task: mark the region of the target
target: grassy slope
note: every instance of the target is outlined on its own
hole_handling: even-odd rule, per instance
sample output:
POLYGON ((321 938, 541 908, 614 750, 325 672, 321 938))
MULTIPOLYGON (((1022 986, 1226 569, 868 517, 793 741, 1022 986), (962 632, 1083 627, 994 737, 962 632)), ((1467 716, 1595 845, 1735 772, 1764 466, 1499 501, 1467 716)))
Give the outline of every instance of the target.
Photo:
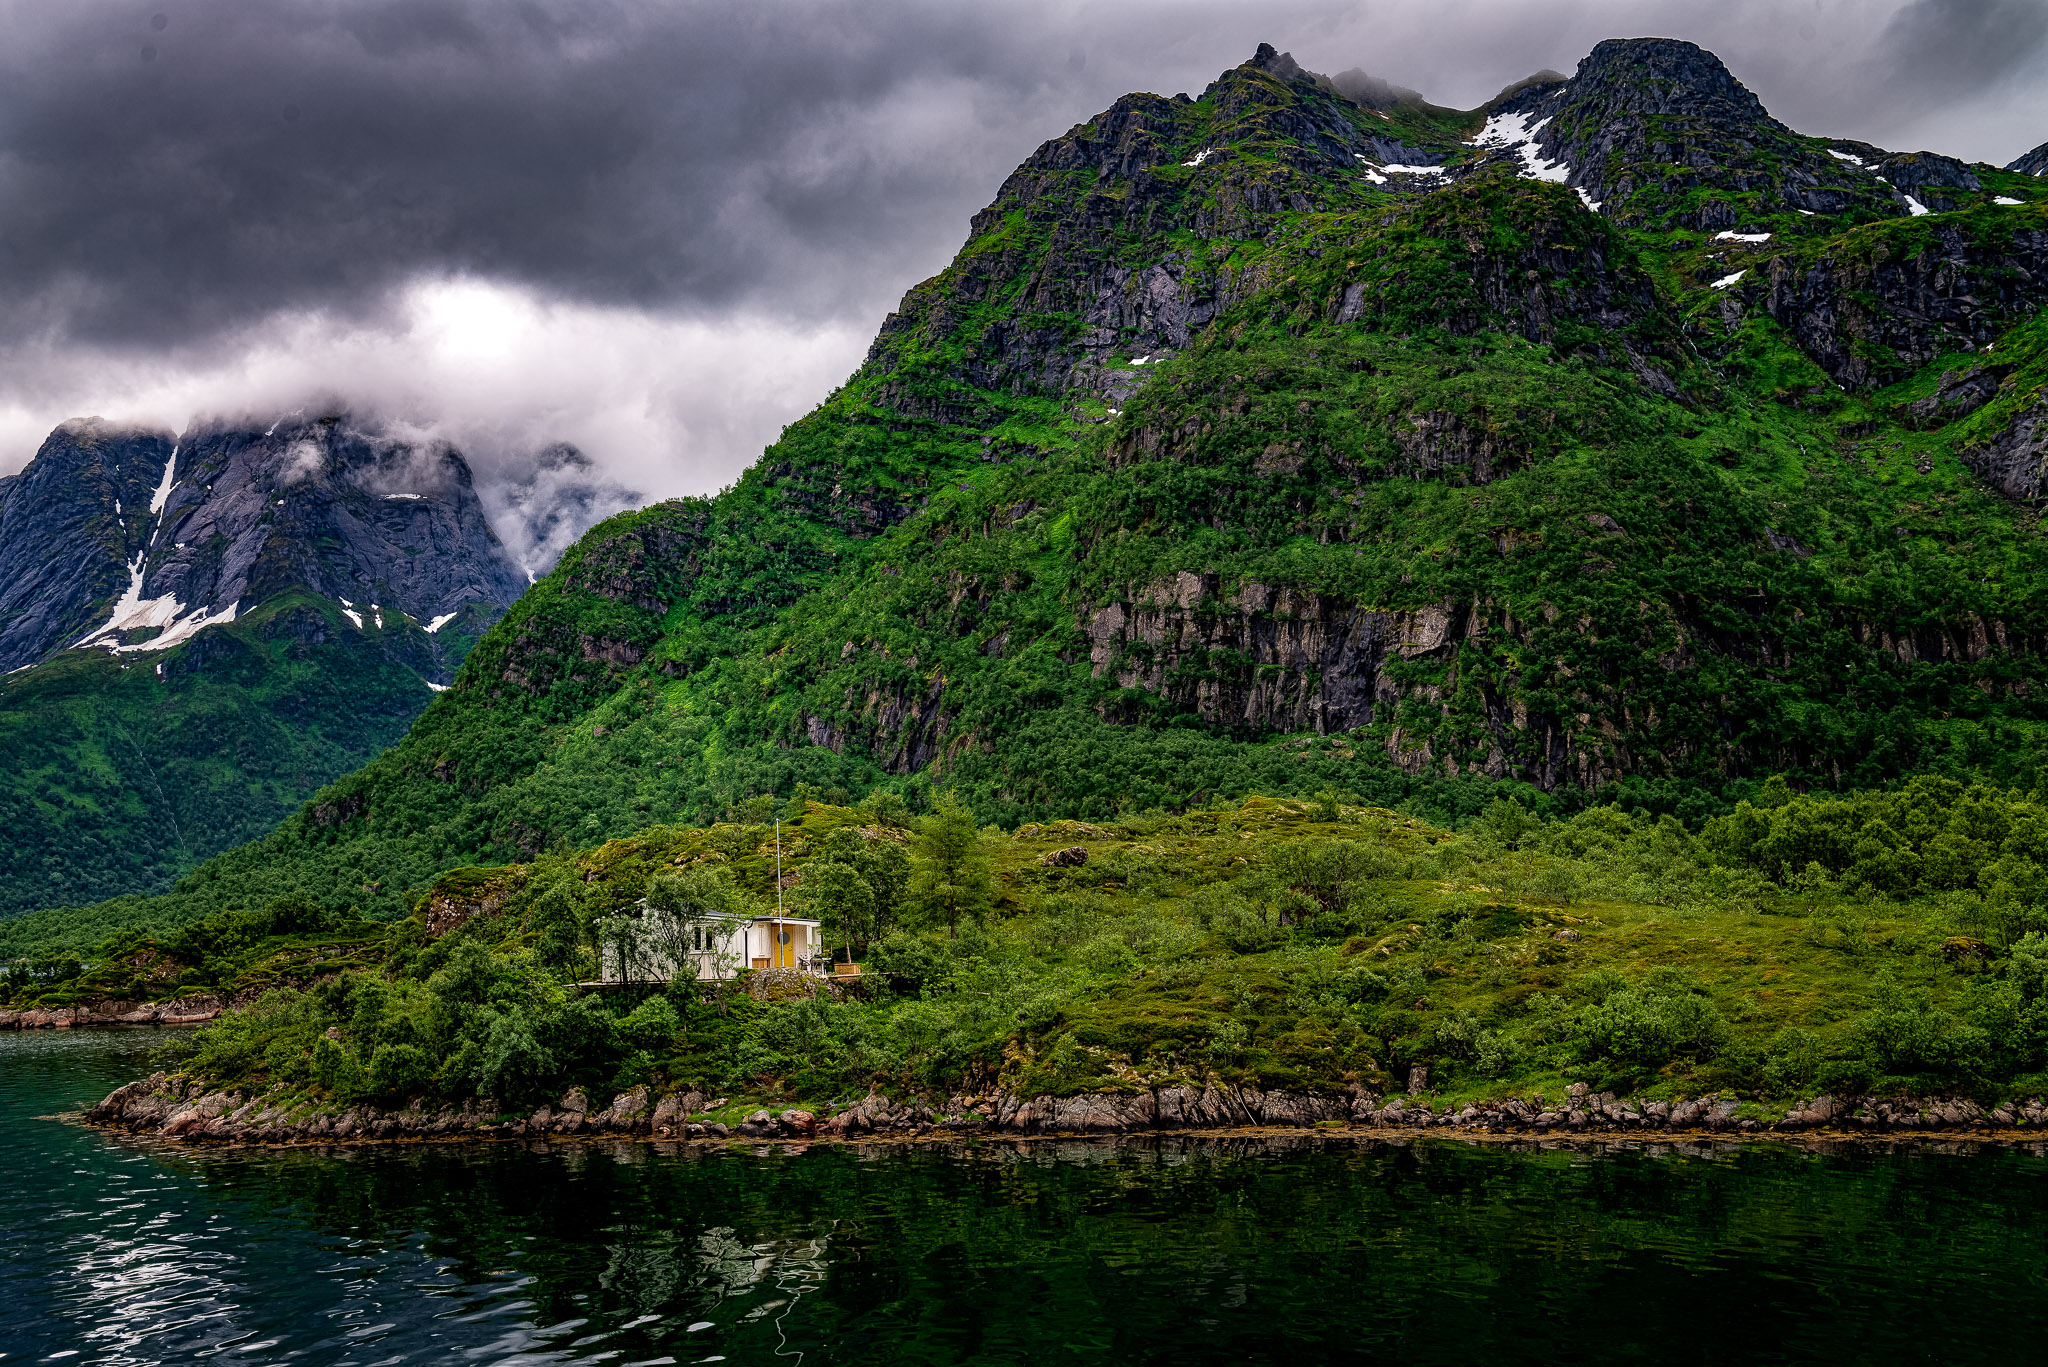
MULTIPOLYGON (((225 1022, 200 1039, 191 1063, 216 1080, 377 1097, 380 1048, 420 1050, 400 1089, 463 1098, 484 1068, 508 1107, 566 1088, 692 1087, 791 1105, 884 1088, 1068 1093, 1225 1080, 1269 1088, 1391 1087, 1424 1065, 1439 1096, 1456 1101, 1584 1082, 1646 1097, 1730 1088, 1768 1110, 1808 1089, 2038 1091, 2048 1038, 2048 943, 2043 940, 2040 797, 1924 781, 1900 796, 1847 803, 1774 794, 1693 838, 1678 825, 1603 808, 1547 824, 1503 803, 1461 835, 1391 811, 1259 798, 1170 818, 1040 824, 983 836, 1001 891, 992 916, 953 939, 907 906, 863 955, 879 986, 865 1000, 708 1004, 687 993, 576 998, 563 984, 589 971, 588 950, 564 952, 563 925, 589 926, 680 865, 727 869, 745 898, 772 899, 776 854, 765 826, 659 827, 576 858, 446 875, 436 898, 498 909, 433 942, 415 920, 379 933, 354 925, 266 938, 245 918, 208 923, 168 946, 126 945, 119 961, 39 992, 45 1002, 193 987, 230 991, 382 960, 388 975, 345 976, 225 1022), (488 1074, 487 1058, 523 1037, 543 1062, 488 1074), (1078 846, 1089 854, 1080 867, 1048 866, 1046 855, 1078 846), (346 1055, 320 1040, 334 1025, 346 1055)), ((782 829, 784 867, 807 876, 837 830, 890 838, 869 814, 811 803, 782 829)))
MULTIPOLYGON (((1077 218, 1112 215, 1132 191, 1083 168, 1013 181, 949 271, 913 291, 870 363, 718 499, 664 504, 597 527, 489 636, 403 742, 257 842, 216 859, 162 901, 101 910, 98 926, 193 918, 298 892, 396 918, 450 865, 524 860, 560 843, 587 848, 665 821, 707 821, 750 793, 954 786, 1005 825, 1333 787, 1454 823, 1505 789, 1564 814, 1595 792, 1700 822, 1780 768, 1817 784, 1873 783, 1928 769, 2031 783, 2039 759, 2040 654, 2024 649, 1973 660, 1950 648, 1986 619, 2037 643, 2043 631, 2037 517, 1981 487, 1957 455, 2041 380, 2037 359, 1985 414, 1940 432, 1915 431, 1902 413, 1962 352, 1875 394, 1844 394, 1761 313, 1704 286, 1759 253, 1687 234, 1615 230, 1558 187, 1491 176, 1417 201, 1353 181, 1318 184, 1319 203, 1250 215, 1248 187, 1301 183, 1286 141, 1246 135, 1242 173, 1220 183, 1167 163, 1160 231, 1075 241, 1077 218), (1183 571, 1215 577, 1211 614, 1250 582, 1391 612, 1460 603, 1493 628, 1448 652, 1390 662, 1401 701, 1359 731, 1326 738, 1207 719, 1191 701, 1203 687, 1275 687, 1275 670, 1228 651, 1158 662, 1135 643, 1098 672, 1085 622, 1183 571), (1001 325, 1070 334, 1080 317, 1044 305, 1043 281, 1084 248, 1136 269, 1171 251, 1199 253, 1236 302, 1113 415, 1093 396, 1054 396, 990 373, 1001 325), (1483 777, 1503 709, 1549 717, 1584 788, 1537 794, 1519 754, 1504 783, 1483 777), (1397 439, 1416 414, 1450 414, 1513 456, 1483 485, 1460 467, 1416 478, 1397 439), (1547 322, 1484 286, 1488 273, 1541 284, 1547 322), (1346 285, 1364 280, 1372 308, 1362 325, 1329 322, 1346 285), (1676 381, 1675 396, 1641 384, 1622 342, 1676 381), (1386 762, 1427 743, 1436 767, 1414 774, 1386 762), (1622 323, 1588 322, 1594 297, 1611 297, 1622 323)), ((1655 911, 1630 892, 1591 909, 1599 928, 1570 950, 1518 911, 1512 943, 1572 957, 1565 977, 1690 954, 1744 1040, 1795 1019, 1737 1003, 1749 955, 1785 957, 1789 923, 1734 910, 1655 911)), ((1920 220, 1785 220, 1772 250, 1810 260, 1910 251, 1945 220, 1993 235, 2038 222, 2043 210, 1984 207, 1920 220)), ((1247 122, 1244 103, 1297 98, 1256 82, 1171 115, 1178 160, 1247 122)), ((1843 956, 1823 986, 1837 1025, 1871 1002, 1867 957, 1843 956)), ((1483 1022, 1512 987, 1464 996, 1477 946, 1439 993, 1483 1022)), ((1433 879, 1402 890, 1425 926, 1444 897, 1433 879)), ((1078 978, 1104 1011, 1144 987, 1078 978)), ((1422 146, 1467 130, 1414 127, 1401 134, 1422 146)), ((1178 1011, 1221 982, 1201 967, 1178 1011)), ((1323 972, 1282 958, 1273 984, 1323 972)), ((2017 353, 2038 325, 2021 322, 1998 349, 2017 353)))
MULTIPOLYGON (((400 739, 432 695, 406 660, 431 648, 416 627, 356 632, 328 603, 292 595, 268 601, 238 621, 164 653, 112 657, 95 652, 70 654, 0 684, 0 817, 9 832, 11 858, 0 872, 0 916, 67 902, 75 906, 123 892, 157 892, 217 853, 260 837, 331 781, 400 739)), ((465 642, 433 642, 444 651, 465 642)))

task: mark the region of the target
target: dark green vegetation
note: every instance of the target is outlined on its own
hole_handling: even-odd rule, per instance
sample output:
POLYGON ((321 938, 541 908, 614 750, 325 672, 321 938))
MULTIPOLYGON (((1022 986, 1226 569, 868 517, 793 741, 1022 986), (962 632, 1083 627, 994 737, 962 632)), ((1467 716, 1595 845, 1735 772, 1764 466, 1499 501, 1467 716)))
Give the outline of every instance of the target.
POLYGON ((301 902, 206 919, 161 946, 132 937, 108 946, 85 972, 60 967, 16 992, 17 1005, 134 993, 138 976, 225 992, 288 983, 180 1046, 182 1066, 213 1082, 345 1101, 488 1097, 517 1110, 581 1085, 606 1095, 636 1085, 814 1105, 879 1086, 894 1092, 1057 1094, 1227 1082, 1287 1090, 1390 1089, 1426 1066, 1433 1089, 1456 1102, 1584 1082, 1648 1098, 1731 1089, 1768 1117, 1799 1093, 2039 1092, 2048 1076, 2048 798, 1925 778, 1896 793, 1842 799, 1796 796, 1777 783, 1692 836, 1677 821, 1597 807, 1551 822, 1502 800, 1458 833, 1326 794, 1310 802, 1258 799, 1171 815, 981 830, 952 807, 904 832, 885 797, 863 811, 808 803, 781 827, 789 903, 825 920, 828 941, 848 945, 869 973, 860 994, 775 1000, 698 982, 589 991, 597 944, 644 895, 657 905, 751 912, 774 906, 775 846, 765 804, 710 828, 657 827, 584 855, 445 875, 417 916, 380 932, 301 902))
MULTIPOLYGON (((419 673, 441 652, 459 653, 468 642, 452 628, 432 638, 410 623, 361 632, 342 621, 335 604, 293 593, 159 654, 119 657, 80 650, 0 682, 0 821, 7 833, 8 858, 0 863, 0 914, 71 904, 34 922, 58 925, 68 949, 83 950, 102 937, 79 938, 79 924, 121 916, 116 903, 95 915, 74 908, 133 889, 162 890, 207 858, 262 836, 330 781, 399 740, 431 696, 419 673)), ((30 932, 21 923, 0 921, 0 945, 30 932)))
MULTIPOLYGON (((934 782, 952 787, 986 821, 1086 818, 1333 785, 1440 821, 1466 818, 1502 792, 1554 814, 1611 799, 1699 824, 1779 772, 1799 788, 1877 786, 1917 772, 2029 785, 2042 760, 2043 541, 2011 452, 2048 372, 2036 332, 2048 219, 2028 177, 1972 167, 1975 190, 1919 189, 1947 211, 1909 217, 1897 193, 1808 139, 1706 100, 1692 124, 1643 124, 1659 137, 1704 139, 1742 191, 1639 190, 1617 222, 1587 211, 1571 188, 1517 177, 1518 160, 1465 145, 1483 118, 1423 107, 1362 108, 1265 59, 1229 72, 1196 102, 1135 96, 1035 153, 981 215, 954 265, 910 292, 862 369, 718 498, 669 502, 600 524, 507 615, 402 743, 137 915, 164 924, 294 894, 392 919, 447 866, 528 859, 562 841, 583 848, 663 820, 707 821, 748 795, 893 787, 920 811, 934 782), (1765 202, 1789 167, 1826 178, 1823 213, 1765 202), (1451 176, 1377 175, 1391 137, 1409 160, 1449 159, 1451 176), (1769 242, 1722 240, 1723 219, 1769 242)), ((1600 173, 1611 185, 1673 165, 1655 142, 1620 140, 1600 173)), ((1611 61, 1585 80, 1596 94, 1627 76, 1611 61)), ((1638 128, 1619 96, 1602 115, 1638 128)))
POLYGON ((396 922, 382 976, 339 976, 215 1027, 193 1063, 216 1077, 273 1076, 347 1095, 541 1095, 572 1080, 834 1093, 871 1082, 1067 1091, 1209 1072, 1275 1085, 1379 1084, 1422 1062, 1449 1088, 1500 1089, 1572 1075, 1630 1089, 2016 1087, 2040 1071, 2037 824, 2048 628, 2036 434, 2048 372, 2048 212, 2029 177, 1925 159, 1882 166, 1935 210, 1745 106, 1718 63, 1683 44, 1605 45, 1573 84, 1513 99, 1559 100, 1613 216, 1589 212, 1575 187, 1523 178, 1520 155, 1468 146, 1483 114, 1354 105, 1268 55, 1226 74, 1196 102, 1137 95, 1039 150, 1004 186, 949 269, 911 291, 859 371, 718 498, 669 502, 597 526, 491 630, 404 740, 252 844, 210 861, 165 898, 96 913, 153 932, 292 899, 396 922), (841 1005, 574 996, 592 924, 648 889, 657 869, 717 853, 732 883, 682 900, 763 898, 758 829, 702 827, 732 810, 812 797, 842 826, 847 794, 875 791, 921 813, 941 786, 1001 830, 993 894, 968 862, 914 869, 901 895, 881 895, 848 844, 836 918, 887 975, 888 996, 841 1005), (433 942, 408 913, 499 891, 497 911, 433 942), (1635 65, 1663 63, 1650 103, 1693 104, 1686 118, 1643 112, 1635 65), (1035 861, 1077 840, 1095 856, 1071 873, 1035 861), (1324 792, 1317 821, 1270 798, 1324 792), (1440 177, 1368 168, 1444 161, 1440 177))

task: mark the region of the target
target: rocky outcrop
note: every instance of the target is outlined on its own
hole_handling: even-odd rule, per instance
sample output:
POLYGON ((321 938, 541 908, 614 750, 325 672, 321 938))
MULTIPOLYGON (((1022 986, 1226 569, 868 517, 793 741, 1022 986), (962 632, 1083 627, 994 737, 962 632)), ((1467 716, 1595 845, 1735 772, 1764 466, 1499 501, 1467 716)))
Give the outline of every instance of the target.
POLYGON ((1934 392, 1906 406, 1908 421, 1922 429, 1937 428, 1967 416, 1985 405, 1998 393, 2002 381, 2011 371, 2011 366, 1983 365, 1946 372, 1940 378, 1934 392))
POLYGON ((214 1091, 191 1079, 158 1073, 116 1090, 84 1115, 91 1124, 191 1142, 276 1144, 475 1138, 515 1139, 626 1136, 672 1139, 805 1141, 974 1134, 1103 1135, 1251 1128, 1554 1135, 1711 1132, 1735 1135, 1809 1131, 2039 1133, 2048 1123, 2041 1097, 2011 1100, 1989 1109, 1966 1098, 1809 1098, 1775 1118, 1724 1094, 1639 1102, 1573 1083, 1555 1101, 1538 1094, 1452 1108, 1423 1095, 1379 1095, 1353 1084, 1320 1092, 1268 1091, 1218 1081, 1120 1092, 1022 1098, 999 1092, 894 1099, 875 1093, 821 1115, 805 1108, 755 1109, 736 1125, 696 1118, 728 1102, 691 1091, 654 1099, 643 1086, 618 1094, 598 1110, 581 1088, 531 1112, 505 1113, 489 1098, 456 1105, 415 1102, 396 1108, 321 1103, 301 1096, 214 1091))
POLYGON ((0 1010, 0 1029, 62 1029, 101 1026, 177 1026, 207 1023, 228 1009, 247 1005, 255 997, 253 993, 227 998, 210 995, 193 995, 162 1002, 142 1002, 108 999, 57 1007, 36 1007, 19 1010, 0 1010))
POLYGON ((180 438, 178 462, 140 585, 143 599, 175 598, 188 612, 205 608, 219 614, 239 603, 252 605, 286 589, 302 588, 349 606, 365 627, 400 612, 424 627, 475 603, 506 607, 524 590, 525 580, 488 523, 465 460, 451 448, 390 436, 340 414, 285 419, 266 428, 232 425, 194 430, 180 438))
POLYGON ((1946 221, 1909 240, 1894 242, 1882 236, 1855 235, 1822 259, 1805 264, 1777 256, 1756 274, 1761 305, 1839 385, 1874 388, 1903 379, 1948 351, 1980 349, 2013 323, 2048 306, 2048 230, 2018 226, 1986 235, 1946 221))
POLYGON ((172 433, 121 427, 92 419, 65 423, 50 435, 27 468, 0 481, 0 673, 23 667, 68 644, 104 622, 108 610, 130 581, 130 565, 149 548, 156 527, 151 497, 160 484, 173 449, 172 433))
POLYGON ((1760 101, 1712 54, 1688 42, 1666 39, 1605 40, 1592 50, 1569 81, 1511 92, 1487 112, 1531 138, 1531 150, 1604 214, 1627 226, 1647 226, 1652 220, 1713 232, 1736 228, 1758 215, 1800 210, 1819 215, 1905 216, 1904 198, 1853 163, 1831 155, 1817 140, 1802 137, 1769 115, 1760 101))
POLYGON ((2044 142, 2007 165, 2005 169, 2035 176, 2048 175, 2048 142, 2044 142))
POLYGON ((1960 453, 1965 464, 1991 485, 2017 500, 2033 503, 2048 496, 2048 399, 2042 399, 2023 409, 2009 426, 1989 440, 1966 447, 1960 453))

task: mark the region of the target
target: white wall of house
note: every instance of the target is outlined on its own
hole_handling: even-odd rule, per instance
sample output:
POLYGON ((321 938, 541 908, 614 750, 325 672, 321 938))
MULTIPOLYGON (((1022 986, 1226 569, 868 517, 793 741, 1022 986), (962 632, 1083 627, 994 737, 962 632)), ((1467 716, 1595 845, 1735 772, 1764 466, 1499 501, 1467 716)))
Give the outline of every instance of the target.
POLYGON ((609 917, 600 927, 600 979, 607 982, 661 982, 693 978, 704 981, 730 979, 741 969, 799 968, 818 973, 825 970, 808 961, 825 956, 818 921, 791 917, 734 918, 721 916, 685 924, 663 912, 644 908, 639 916, 609 917))

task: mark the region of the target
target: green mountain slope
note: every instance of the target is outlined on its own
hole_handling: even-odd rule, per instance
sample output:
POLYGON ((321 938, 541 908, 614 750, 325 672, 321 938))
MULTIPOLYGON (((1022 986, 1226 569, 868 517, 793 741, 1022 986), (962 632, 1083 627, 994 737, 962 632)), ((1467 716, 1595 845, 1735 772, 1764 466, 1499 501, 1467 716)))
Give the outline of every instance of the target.
POLYGON ((141 661, 77 650, 0 683, 0 819, 9 833, 10 858, 0 870, 0 914, 168 888, 196 863, 268 832, 336 775, 361 765, 401 738, 430 695, 420 676, 473 640, 448 630, 431 637, 409 622, 354 631, 333 604, 299 593, 281 595, 238 620, 141 661))
POLYGON ((857 372, 720 497, 667 503, 599 525, 505 615, 400 745, 322 793, 266 839, 212 861, 148 914, 175 919, 294 892, 392 917, 441 869, 599 843, 663 820, 708 820, 752 793, 954 785, 986 820, 1088 817, 1246 792, 1337 789, 1457 816, 1504 788, 1567 810, 1599 793, 1700 818, 1778 771, 1805 785, 1870 785, 1920 770, 2030 778, 2042 758, 2041 462, 2034 457, 2048 283, 2048 213, 2030 176, 1800 136, 1772 121, 1711 57, 1683 43, 1604 43, 1571 82, 1523 87, 1490 111, 1359 106, 1267 48, 1192 101, 1135 95, 1043 147, 1008 180, 949 269, 910 291, 857 372))

